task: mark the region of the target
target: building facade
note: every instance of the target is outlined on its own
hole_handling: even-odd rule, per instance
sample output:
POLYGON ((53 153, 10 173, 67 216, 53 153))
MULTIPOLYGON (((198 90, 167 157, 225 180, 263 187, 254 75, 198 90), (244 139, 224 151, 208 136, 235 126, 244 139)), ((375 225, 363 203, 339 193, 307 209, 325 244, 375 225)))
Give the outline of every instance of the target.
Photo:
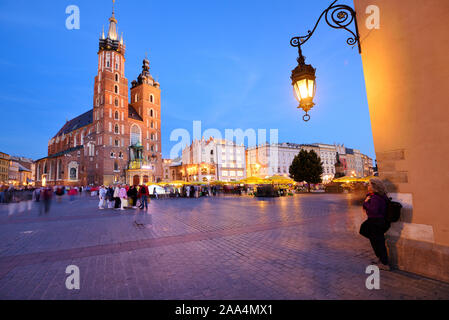
POLYGON ((7 184, 9 179, 9 169, 10 157, 8 154, 1 152, 0 153, 0 184, 7 184))
POLYGON ((449 65, 446 60, 449 47, 448 23, 449 19, 449 2, 442 0, 430 0, 426 1, 414 0, 407 1, 407 5, 400 1, 380 0, 354 0, 362 47, 362 61, 379 176, 387 185, 390 196, 403 205, 400 221, 392 224, 387 241, 392 262, 397 265, 400 269, 449 282, 449 204, 446 200, 449 174, 446 170, 449 157, 449 114, 447 106, 447 91, 449 75, 449 65), (378 13, 380 26, 366 23, 369 16, 365 14, 368 8, 378 13), (418 101, 425 101, 425 108, 418 101))
POLYGON ((48 143, 48 156, 37 161, 35 171, 36 185, 108 185, 116 183, 138 184, 155 182, 162 180, 161 133, 161 113, 160 84, 151 77, 149 61, 146 57, 143 61, 142 71, 132 83, 128 98, 128 81, 125 75, 125 46, 123 36, 119 37, 117 33, 117 21, 113 12, 109 22, 109 29, 106 36, 102 31, 99 41, 97 74, 94 80, 93 108, 66 123, 48 143))
POLYGON ((186 181, 212 181, 216 180, 225 181, 237 181, 246 177, 246 162, 245 149, 244 145, 239 145, 234 142, 223 139, 216 139, 212 137, 208 139, 194 140, 191 145, 183 149, 182 154, 182 167, 181 169, 182 179, 186 181))
POLYGON ((35 164, 33 160, 28 158, 15 156, 10 156, 10 162, 9 183, 15 186, 30 186, 34 185, 35 178, 34 174, 35 170, 35 164))
POLYGON ((338 153, 343 167, 345 175, 351 175, 359 177, 365 177, 372 174, 372 160, 369 165, 371 158, 365 155, 361 154, 359 150, 351 149, 344 147, 344 145, 333 145, 321 143, 306 144, 284 143, 276 144, 264 144, 247 149, 247 170, 248 176, 253 176, 262 178, 266 178, 275 175, 289 176, 289 168, 292 163, 294 158, 301 150, 314 151, 321 158, 323 169, 323 174, 322 176, 323 182, 329 182, 335 177, 335 165, 338 153))

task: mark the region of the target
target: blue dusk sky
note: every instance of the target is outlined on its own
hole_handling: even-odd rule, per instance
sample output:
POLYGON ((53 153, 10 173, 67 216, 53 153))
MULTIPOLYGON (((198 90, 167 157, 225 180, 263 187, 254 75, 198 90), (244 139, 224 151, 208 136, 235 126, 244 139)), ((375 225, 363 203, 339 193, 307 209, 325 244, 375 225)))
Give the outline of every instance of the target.
MULTIPOLYGON (((318 17, 331 1, 280 0, 276 1, 254 0, 131 1, 117 0, 116 7, 119 33, 123 32, 126 45, 126 76, 130 84, 141 71, 142 60, 148 51, 152 75, 160 82, 162 91, 162 155, 167 158, 176 142, 170 140, 170 133, 177 128, 186 128, 192 135, 192 121, 202 121, 202 129, 215 128, 224 133, 224 129, 279 129, 279 141, 299 143, 344 143, 347 147, 356 148, 374 158, 374 149, 361 58, 356 48, 346 45, 347 31, 331 29, 323 19, 314 35, 302 48, 307 61, 317 69, 316 105, 311 111, 311 121, 302 122, 303 111, 296 108, 298 104, 293 95, 290 77, 291 71, 296 65, 297 50, 288 44, 292 36, 303 35, 313 27, 318 17)), ((96 74, 98 41, 103 24, 107 31, 112 5, 112 0, 29 1, 19 0, 1 0, 0 5, 0 24, 2 48, 0 52, 0 104, 2 120, 0 140, 0 151, 36 159, 47 156, 47 143, 66 121, 92 108, 94 78, 96 74), (65 11, 68 5, 77 5, 80 9, 80 30, 67 30, 65 22, 68 16, 65 11)), ((352 6, 352 1, 338 1, 352 6)))

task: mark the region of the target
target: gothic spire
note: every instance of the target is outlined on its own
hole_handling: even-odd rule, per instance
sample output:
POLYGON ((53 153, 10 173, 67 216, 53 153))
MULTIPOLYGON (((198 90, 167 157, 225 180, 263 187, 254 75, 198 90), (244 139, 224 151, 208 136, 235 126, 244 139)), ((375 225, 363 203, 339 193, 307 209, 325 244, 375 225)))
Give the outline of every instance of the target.
POLYGON ((108 38, 112 40, 116 40, 118 39, 117 30, 117 26, 116 28, 117 21, 115 18, 115 14, 114 10, 115 0, 113 0, 112 15, 110 19, 109 20, 110 23, 108 33, 107 39, 108 38))

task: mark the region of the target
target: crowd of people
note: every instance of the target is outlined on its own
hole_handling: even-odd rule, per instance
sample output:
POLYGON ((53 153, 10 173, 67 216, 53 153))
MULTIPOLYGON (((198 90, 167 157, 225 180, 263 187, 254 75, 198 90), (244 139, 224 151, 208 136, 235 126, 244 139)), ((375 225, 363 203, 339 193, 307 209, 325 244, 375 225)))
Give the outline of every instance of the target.
POLYGON ((54 191, 50 188, 31 188, 27 187, 19 188, 15 188, 12 186, 0 186, 0 204, 8 204, 8 215, 11 215, 17 212, 22 213, 26 211, 30 211, 32 208, 33 201, 41 203, 39 214, 45 213, 45 214, 49 213, 51 200, 53 196, 54 191))
POLYGON ((139 208, 148 210, 148 199, 150 194, 147 185, 136 186, 120 185, 115 186, 101 186, 98 191, 99 201, 98 207, 102 210, 107 208, 111 209, 124 210, 128 207, 139 208))

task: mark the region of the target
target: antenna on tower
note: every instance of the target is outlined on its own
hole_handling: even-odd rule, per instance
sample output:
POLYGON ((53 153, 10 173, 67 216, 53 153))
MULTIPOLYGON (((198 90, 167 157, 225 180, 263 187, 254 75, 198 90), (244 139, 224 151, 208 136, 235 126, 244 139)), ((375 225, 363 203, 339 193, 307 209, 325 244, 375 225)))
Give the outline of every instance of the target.
POLYGON ((114 12, 115 0, 112 0, 113 4, 112 5, 112 15, 114 15, 114 12))

